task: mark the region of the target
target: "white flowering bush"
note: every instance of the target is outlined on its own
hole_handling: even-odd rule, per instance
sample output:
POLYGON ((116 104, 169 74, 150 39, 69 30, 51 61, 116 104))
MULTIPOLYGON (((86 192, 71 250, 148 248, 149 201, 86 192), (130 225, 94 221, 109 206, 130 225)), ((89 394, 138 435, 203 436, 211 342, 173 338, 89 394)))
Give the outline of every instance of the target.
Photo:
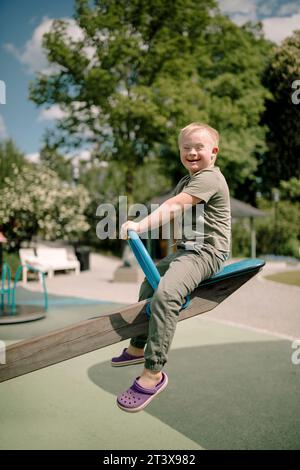
POLYGON ((65 240, 77 240, 83 232, 87 231, 90 227, 86 220, 84 213, 90 201, 88 191, 82 186, 73 187, 69 184, 60 180, 55 172, 42 166, 30 165, 24 165, 21 169, 13 164, 11 176, 5 178, 4 185, 0 191, 0 224, 11 245, 19 246, 22 240, 30 240, 35 234, 46 240, 60 239, 65 240))

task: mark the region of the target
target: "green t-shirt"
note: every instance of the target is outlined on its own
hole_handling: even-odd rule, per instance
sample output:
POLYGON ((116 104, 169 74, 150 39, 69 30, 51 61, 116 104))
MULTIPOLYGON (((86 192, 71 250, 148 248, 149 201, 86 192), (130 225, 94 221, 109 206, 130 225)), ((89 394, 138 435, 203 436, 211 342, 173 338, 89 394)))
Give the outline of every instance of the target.
POLYGON ((186 210, 183 215, 181 220, 177 218, 177 223, 182 225, 182 236, 177 239, 177 246, 184 246, 185 249, 191 249, 195 251, 199 251, 203 245, 207 244, 213 247, 215 251, 229 254, 230 250, 231 236, 231 222, 230 199, 229 191, 227 183, 219 167, 214 166, 200 171, 192 175, 185 175, 179 182, 173 192, 174 196, 183 191, 202 200, 201 202, 186 210))

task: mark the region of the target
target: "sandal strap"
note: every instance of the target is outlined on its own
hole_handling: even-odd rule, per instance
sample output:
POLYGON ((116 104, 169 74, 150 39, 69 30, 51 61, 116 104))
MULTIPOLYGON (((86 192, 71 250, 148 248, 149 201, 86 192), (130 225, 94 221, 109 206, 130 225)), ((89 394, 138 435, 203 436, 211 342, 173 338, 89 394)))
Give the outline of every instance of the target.
POLYGON ((152 389, 142 387, 137 381, 140 378, 138 377, 134 382, 132 386, 133 389, 141 393, 148 394, 148 395, 152 395, 156 393, 157 392, 157 388, 150 388, 152 389))

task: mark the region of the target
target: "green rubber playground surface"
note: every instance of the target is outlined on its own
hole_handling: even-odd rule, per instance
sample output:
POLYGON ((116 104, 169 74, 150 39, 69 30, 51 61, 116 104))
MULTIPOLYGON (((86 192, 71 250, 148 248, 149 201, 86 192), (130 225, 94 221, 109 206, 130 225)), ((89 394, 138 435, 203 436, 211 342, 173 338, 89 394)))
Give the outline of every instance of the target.
POLYGON ((267 276, 265 276, 266 279, 281 283, 292 285, 295 285, 300 287, 300 272, 299 270, 295 270, 293 271, 287 271, 282 273, 278 273, 267 276))
MULTIPOLYGON (((45 318, 37 321, 27 322, 16 324, 0 325, 0 339, 4 340, 9 344, 16 341, 46 334, 50 332, 94 317, 113 312, 125 305, 120 303, 100 301, 78 297, 64 296, 48 294, 49 309, 45 318)), ((30 305, 36 306, 44 308, 44 299, 42 294, 18 287, 17 292, 17 304, 30 305)))
MULTIPOLYGON (((141 371, 141 365, 113 369, 110 365, 111 357, 119 354, 128 341, 116 344, 0 384, 1 421, 0 434, 0 449, 144 449, 148 450, 159 449, 300 449, 300 366, 292 363, 292 341, 255 331, 225 324, 209 318, 209 313, 179 323, 169 356, 169 361, 165 369, 169 377, 169 386, 142 412, 131 414, 121 411, 116 405, 116 395, 128 388, 141 371)), ((95 316, 99 311, 100 305, 94 308, 95 316)), ((21 325, 15 325, 15 335, 21 325)))

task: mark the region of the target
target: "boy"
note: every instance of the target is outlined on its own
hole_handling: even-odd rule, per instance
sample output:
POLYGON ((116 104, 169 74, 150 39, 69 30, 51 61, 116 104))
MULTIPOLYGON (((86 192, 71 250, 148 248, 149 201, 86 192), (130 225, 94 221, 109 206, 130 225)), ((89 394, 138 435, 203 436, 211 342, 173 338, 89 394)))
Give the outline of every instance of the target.
POLYGON ((186 208, 204 203, 204 230, 199 230, 194 212, 188 238, 184 232, 181 240, 177 241, 177 252, 169 255, 158 263, 157 267, 162 277, 157 289, 154 293, 146 278, 140 287, 139 300, 152 297, 148 336, 140 336, 131 339, 129 348, 124 350, 121 356, 112 359, 112 366, 121 366, 145 362, 144 370, 127 391, 119 395, 117 399, 118 406, 125 411, 134 412, 145 408, 153 398, 166 388, 168 381, 167 375, 162 370, 167 360, 167 356, 175 331, 180 310, 187 296, 204 280, 220 270, 223 263, 228 257, 230 249, 230 237, 231 223, 229 190, 226 181, 219 168, 214 165, 217 157, 219 141, 219 133, 208 125, 200 123, 191 123, 180 131, 179 138, 179 145, 181 162, 189 173, 180 180, 174 191, 174 195, 148 216, 138 223, 130 221, 125 222, 121 228, 120 238, 126 239, 128 229, 141 233, 164 224, 167 216, 175 217, 180 214, 184 217, 186 208))

